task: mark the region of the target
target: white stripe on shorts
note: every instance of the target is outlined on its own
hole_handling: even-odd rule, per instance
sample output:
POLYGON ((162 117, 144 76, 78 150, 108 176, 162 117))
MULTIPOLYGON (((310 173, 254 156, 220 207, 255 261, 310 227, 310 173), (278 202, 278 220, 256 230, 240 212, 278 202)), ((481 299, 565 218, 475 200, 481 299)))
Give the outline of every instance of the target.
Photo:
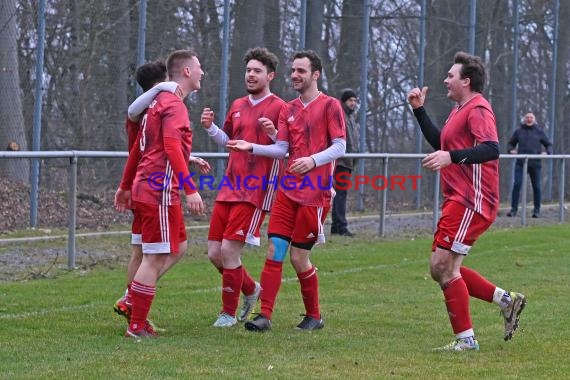
POLYGON ((461 222, 460 226, 454 239, 451 249, 454 252, 464 255, 468 255, 471 246, 464 244, 463 241, 464 241, 469 227, 474 215, 474 211, 466 208, 463 216, 461 222))

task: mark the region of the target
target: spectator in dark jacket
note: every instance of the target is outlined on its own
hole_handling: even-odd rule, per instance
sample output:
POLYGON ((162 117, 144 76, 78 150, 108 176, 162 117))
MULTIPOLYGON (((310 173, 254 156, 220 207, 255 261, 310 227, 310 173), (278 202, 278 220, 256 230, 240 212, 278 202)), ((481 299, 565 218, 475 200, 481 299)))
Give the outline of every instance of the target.
MULTIPOLYGON (((350 89, 344 89, 341 93, 340 99, 344 114, 346 129, 346 153, 359 153, 359 126, 356 120, 356 111, 358 104, 358 100, 355 92, 350 89)), ((336 194, 333 200, 331 234, 353 237, 355 235, 348 230, 348 225, 346 217, 346 206, 347 194, 346 185, 337 186, 335 181, 335 190, 336 194)), ((356 164, 356 159, 350 158, 342 157, 336 160, 335 175, 335 179, 339 176, 342 178, 349 178, 356 164)))
MULTIPOLYGON (((534 113, 527 113, 524 117, 520 126, 513 134, 508 143, 508 153, 513 154, 552 154, 552 144, 542 129, 537 125, 534 113)), ((527 171, 530 177, 533 189, 534 207, 532 217, 537 219, 540 215, 541 197, 541 159, 529 159, 527 171)), ((519 201, 520 189, 522 184, 524 159, 518 159, 515 168, 514 182, 512 191, 511 202, 511 209, 507 214, 508 217, 516 216, 519 201)))

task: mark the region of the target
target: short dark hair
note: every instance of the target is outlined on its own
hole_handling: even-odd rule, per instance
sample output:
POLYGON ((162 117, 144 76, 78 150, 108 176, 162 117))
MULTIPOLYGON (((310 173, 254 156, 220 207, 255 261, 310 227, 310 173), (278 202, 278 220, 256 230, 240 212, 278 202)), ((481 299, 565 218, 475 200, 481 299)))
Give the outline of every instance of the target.
POLYGON ((182 50, 177 50, 171 53, 168 57, 166 61, 166 65, 168 74, 172 77, 176 77, 176 76, 180 75, 180 70, 183 68, 182 65, 183 62, 197 56, 196 52, 192 49, 186 49, 182 50))
POLYGON ((303 58, 307 58, 310 60, 311 66, 311 71, 313 72, 317 71, 322 72, 322 65, 321 60, 318 54, 313 50, 304 50, 295 52, 293 59, 293 60, 303 58))
POLYGON ((275 54, 270 52, 267 48, 256 47, 246 51, 243 59, 246 64, 253 59, 258 61, 262 63, 267 69, 268 73, 275 72, 279 63, 279 60, 275 54))
POLYGON ((137 82, 145 92, 152 88, 156 83, 161 82, 166 80, 167 76, 167 71, 165 63, 159 60, 154 62, 148 62, 138 67, 135 72, 135 78, 137 82))
POLYGON ((470 78, 470 86, 471 90, 475 92, 482 93, 484 89, 485 79, 485 68, 480 57, 476 56, 463 52, 457 52, 454 57, 454 64, 461 64, 462 66, 460 73, 462 79, 466 78, 470 78))

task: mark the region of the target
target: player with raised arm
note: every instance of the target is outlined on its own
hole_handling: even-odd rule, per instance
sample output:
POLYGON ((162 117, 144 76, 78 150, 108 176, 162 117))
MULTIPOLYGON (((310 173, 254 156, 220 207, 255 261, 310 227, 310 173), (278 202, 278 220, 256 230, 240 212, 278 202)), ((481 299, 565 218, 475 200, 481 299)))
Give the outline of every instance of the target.
MULTIPOLYGON (((224 179, 227 186, 223 186, 218 193, 213 209, 208 237, 208 258, 222 275, 222 309, 213 327, 232 327, 239 321, 245 321, 258 299, 261 289, 260 284, 254 281, 241 261, 241 253, 245 243, 256 246, 260 245, 260 228, 266 214, 272 206, 275 189, 275 183, 282 170, 282 162, 277 159, 255 155, 250 152, 230 151, 228 164, 224 179), (243 295, 241 312, 236 316, 239 300, 240 290, 243 295), (269 186, 264 186, 263 178, 274 179, 269 186)), ((209 108, 204 109, 201 118, 202 125, 217 144, 225 146, 230 139, 246 140, 265 145, 273 144, 277 134, 276 127, 280 111, 285 102, 277 96, 271 93, 270 84, 274 77, 279 59, 265 48, 254 48, 247 51, 244 57, 246 89, 249 95, 236 99, 232 104, 227 114, 223 129, 219 129, 213 122, 215 113, 209 108)))
POLYGON ((285 171, 287 186, 279 186, 276 199, 272 208, 268 226, 269 248, 261 276, 261 312, 253 320, 245 322, 245 329, 252 331, 265 331, 271 329, 271 318, 282 278, 283 262, 289 249, 291 253, 290 259, 299 279, 305 311, 303 320, 297 325, 297 329, 307 331, 323 328, 324 324, 320 308, 317 270, 310 260, 311 249, 318 242, 324 242, 323 224, 332 201, 332 177, 334 170, 334 160, 344 155, 346 149, 344 115, 339 101, 322 93, 318 88, 317 82, 322 70, 321 60, 313 50, 295 52, 290 75, 293 86, 300 96, 285 105, 279 114, 277 142, 273 145, 261 145, 242 140, 230 140, 227 145, 231 149, 271 157, 282 158, 289 152, 288 166, 285 171), (310 182, 314 186, 302 186, 310 182))
POLYGON ((482 95, 485 79, 485 68, 480 58, 460 51, 455 56, 454 61, 444 81, 448 91, 447 96, 457 103, 441 130, 433 124, 423 107, 428 87, 412 89, 408 95, 408 100, 418 121, 425 138, 436 151, 426 156, 422 166, 433 171, 440 171, 444 203, 432 246, 430 265, 431 276, 439 285, 443 293, 448 314, 455 337, 455 341, 437 350, 450 351, 479 350, 479 344, 476 339, 470 314, 469 296, 497 304, 501 309, 505 324, 504 340, 511 339, 518 326, 520 314, 527 301, 522 293, 510 292, 496 286, 477 272, 462 265, 471 248, 480 235, 488 229, 496 218, 499 205, 499 163, 499 147, 495 116, 490 104, 482 95))

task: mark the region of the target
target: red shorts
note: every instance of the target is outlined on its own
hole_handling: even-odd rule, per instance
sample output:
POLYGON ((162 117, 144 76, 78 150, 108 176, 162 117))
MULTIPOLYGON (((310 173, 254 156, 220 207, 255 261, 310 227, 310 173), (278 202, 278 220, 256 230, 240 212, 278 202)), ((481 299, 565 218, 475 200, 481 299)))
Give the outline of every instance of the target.
POLYGON ((160 205, 138 202, 134 202, 135 211, 140 215, 141 224, 142 246, 143 254, 147 254, 178 253, 179 248, 179 244, 187 240, 181 205, 180 204, 164 207, 160 205))
POLYGON ((213 210, 211 218, 208 240, 213 241, 232 240, 244 242, 257 246, 260 246, 260 228, 265 217, 266 212, 247 202, 224 202, 216 201, 213 210))
POLYGON ((492 222, 485 219, 479 214, 460 203, 455 201, 445 201, 442 208, 442 213, 437 226, 432 247, 432 252, 438 247, 443 249, 452 251, 459 254, 466 255, 479 236, 491 226, 492 222))
POLYGON ((139 214, 136 210, 132 209, 133 215, 132 227, 131 244, 134 245, 141 245, 142 243, 142 222, 141 218, 139 214))
POLYGON ((324 243, 325 239, 323 225, 330 207, 325 207, 305 206, 293 201, 284 194, 283 191, 278 191, 277 195, 271 210, 271 214, 268 227, 268 234, 274 234, 290 238, 292 244, 296 243, 302 245, 318 243, 324 243))

